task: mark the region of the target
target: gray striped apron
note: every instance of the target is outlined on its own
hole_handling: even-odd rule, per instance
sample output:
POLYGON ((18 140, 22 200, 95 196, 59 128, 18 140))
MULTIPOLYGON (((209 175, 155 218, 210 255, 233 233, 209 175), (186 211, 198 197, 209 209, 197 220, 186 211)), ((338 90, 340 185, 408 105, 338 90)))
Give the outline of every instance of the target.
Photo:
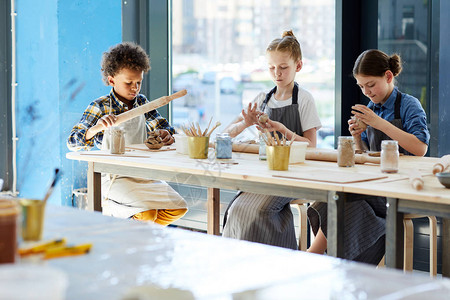
MULTIPOLYGON (((345 230, 344 235, 344 258, 356 261, 377 265, 385 253, 385 229, 386 207, 386 198, 356 194, 349 194, 345 205, 344 226, 345 230)), ((309 206, 307 212, 311 227, 315 236, 320 227, 325 235, 327 235, 327 203, 316 202, 309 206)), ((369 145, 371 151, 380 151, 382 140, 390 139, 386 134, 368 125, 367 134, 369 145)), ((395 102, 394 114, 395 116, 391 123, 402 130, 402 121, 400 115, 401 94, 399 90, 395 102)), ((401 149, 402 153, 406 153, 405 149, 401 149)))
MULTIPOLYGON (((293 198, 266 195, 243 192, 239 192, 229 204, 225 213, 224 222, 223 236, 233 238, 293 249, 298 249, 295 234, 293 218, 290 203, 293 198)), ((301 136, 303 135, 300 119, 298 105, 298 86, 295 82, 292 97, 292 104, 288 106, 277 108, 271 108, 267 106, 268 101, 276 91, 276 87, 269 92, 261 106, 260 110, 268 114, 269 118, 272 120, 281 122, 290 130, 301 136)))

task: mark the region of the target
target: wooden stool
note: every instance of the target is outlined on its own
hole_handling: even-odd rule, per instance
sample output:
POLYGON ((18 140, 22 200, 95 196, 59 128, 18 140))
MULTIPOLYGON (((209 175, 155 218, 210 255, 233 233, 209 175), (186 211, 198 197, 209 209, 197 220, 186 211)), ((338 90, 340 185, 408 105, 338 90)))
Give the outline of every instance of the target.
POLYGON ((419 218, 428 217, 429 221, 430 237, 430 252, 429 256, 430 272, 430 276, 432 277, 437 275, 437 221, 435 216, 428 216, 412 214, 405 214, 403 222, 404 224, 404 271, 413 271, 413 252, 414 230, 412 219, 419 218))
MULTIPOLYGON (((404 229, 404 271, 413 271, 413 250, 414 232, 414 228, 412 219, 419 218, 428 217, 429 221, 429 225, 430 231, 429 235, 430 237, 430 252, 429 256, 430 272, 430 276, 433 277, 437 275, 437 221, 435 216, 429 216, 413 214, 405 214, 403 219, 404 229)), ((385 262, 385 258, 384 256, 379 264, 378 267, 384 266, 385 262)))
POLYGON ((298 209, 299 217, 299 232, 300 230, 298 249, 302 251, 306 251, 307 249, 307 208, 306 204, 311 202, 310 200, 298 199, 291 201, 291 205, 298 209))

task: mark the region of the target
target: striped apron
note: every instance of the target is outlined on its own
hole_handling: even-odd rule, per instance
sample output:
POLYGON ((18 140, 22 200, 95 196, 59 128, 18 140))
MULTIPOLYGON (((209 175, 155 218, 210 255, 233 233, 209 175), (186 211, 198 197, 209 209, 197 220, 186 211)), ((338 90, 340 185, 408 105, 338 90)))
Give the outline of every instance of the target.
MULTIPOLYGON (((344 258, 351 260, 377 265, 382 258, 385 252, 385 229, 386 207, 386 198, 373 196, 354 194, 349 194, 345 205, 344 224, 344 258)), ((314 235, 316 235, 320 227, 325 235, 327 235, 327 203, 316 202, 309 206, 307 212, 308 216, 314 235)), ((367 134, 369 145, 371 151, 380 151, 382 140, 390 139, 386 134, 368 125, 367 134)), ((395 116, 391 123, 402 130, 402 121, 400 116, 401 94, 399 90, 395 102, 394 114, 395 116)), ((408 154, 404 149, 400 149, 401 152, 408 154)))
MULTIPOLYGON (((295 234, 293 218, 290 203, 294 198, 256 194, 245 192, 239 192, 230 203, 225 213, 224 222, 223 236, 233 238, 293 249, 298 249, 295 234)), ((292 104, 288 106, 277 108, 271 108, 267 106, 268 101, 276 91, 276 87, 267 94, 264 101, 261 106, 260 110, 265 112, 271 120, 277 121, 283 123, 286 127, 300 136, 304 135, 301 125, 298 104, 298 86, 295 82, 292 97, 292 104)))

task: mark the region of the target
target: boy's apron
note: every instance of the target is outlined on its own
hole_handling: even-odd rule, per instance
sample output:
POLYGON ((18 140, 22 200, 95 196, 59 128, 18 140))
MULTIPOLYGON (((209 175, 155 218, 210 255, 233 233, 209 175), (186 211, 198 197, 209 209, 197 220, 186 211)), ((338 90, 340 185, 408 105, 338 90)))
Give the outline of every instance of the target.
MULTIPOLYGON (((183 198, 164 181, 153 180, 131 177, 108 174, 102 174, 102 206, 103 214, 123 218, 127 218, 144 211, 155 209, 174 209, 187 208, 187 204, 183 198)), ((143 144, 147 137, 145 117, 143 114, 130 120, 120 124, 120 126, 124 132, 125 140, 125 146, 133 144, 143 144)), ((105 132, 102 143, 102 150, 109 150, 111 136, 108 129, 105 132)))
MULTIPOLYGON (((256 194, 245 192, 239 192, 236 196, 230 203, 225 214, 223 236, 228 237, 262 243, 286 248, 297 249, 297 245, 292 212, 290 206, 290 202, 295 199, 287 197, 272 196, 256 194)), ((292 104, 288 106, 277 108, 271 108, 267 106, 268 101, 276 91, 276 87, 268 93, 260 109, 268 114, 270 119, 284 124, 286 127, 300 136, 304 135, 301 125, 298 104, 298 85, 295 83, 292 96, 292 104)))

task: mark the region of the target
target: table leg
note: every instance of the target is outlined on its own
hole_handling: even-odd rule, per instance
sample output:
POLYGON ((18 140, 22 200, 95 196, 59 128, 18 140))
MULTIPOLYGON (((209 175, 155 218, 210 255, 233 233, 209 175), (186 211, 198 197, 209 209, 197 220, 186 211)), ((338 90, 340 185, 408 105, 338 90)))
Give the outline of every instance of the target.
POLYGON ((398 211, 398 199, 394 198, 387 198, 387 207, 386 230, 386 266, 392 268, 403 269, 404 240, 403 217, 403 213, 398 211))
POLYGON ((442 276, 445 277, 450 277, 450 219, 446 218, 442 218, 442 241, 443 239, 442 246, 442 276))
POLYGON ((343 258, 344 256, 344 211, 346 199, 346 194, 341 192, 331 192, 331 190, 328 194, 327 211, 328 216, 327 231, 327 254, 333 256, 343 258))
POLYGON ((88 196, 88 210, 93 211, 102 211, 101 202, 101 173, 98 173, 94 171, 94 163, 89 161, 88 166, 87 180, 88 196))
POLYGON ((220 189, 216 188, 208 188, 207 193, 207 234, 220 235, 220 189))

